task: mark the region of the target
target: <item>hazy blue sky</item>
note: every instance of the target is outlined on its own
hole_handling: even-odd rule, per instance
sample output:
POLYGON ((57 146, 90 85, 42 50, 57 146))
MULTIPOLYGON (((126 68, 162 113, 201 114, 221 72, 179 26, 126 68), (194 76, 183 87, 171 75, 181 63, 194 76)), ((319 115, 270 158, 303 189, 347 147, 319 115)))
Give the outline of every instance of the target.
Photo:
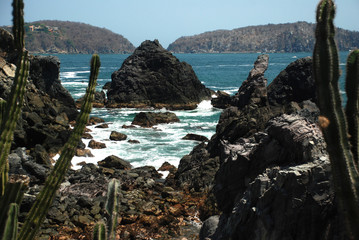
MULTIPOLYGON (((315 22, 315 11, 318 0, 198 0, 105 0, 101 1, 97 0, 25 0, 25 22, 40 20, 66 20, 87 23, 95 26, 104 27, 116 33, 121 34, 137 46, 146 39, 152 40, 157 38, 165 48, 179 37, 192 35, 219 29, 230 29, 252 25, 275 23, 283 23, 300 21, 315 22)), ((359 31, 359 0, 337 0, 337 5, 336 25, 341 28, 359 31)), ((0 0, 0 25, 10 25, 12 20, 11 13, 11 0, 0 0)))

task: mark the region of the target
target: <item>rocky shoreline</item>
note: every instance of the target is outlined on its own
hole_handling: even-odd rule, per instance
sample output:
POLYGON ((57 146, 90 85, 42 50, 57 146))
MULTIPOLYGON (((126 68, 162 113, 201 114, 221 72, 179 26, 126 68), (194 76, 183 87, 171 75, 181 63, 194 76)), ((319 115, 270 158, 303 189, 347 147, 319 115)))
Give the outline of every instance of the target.
MULTIPOLYGON (((84 163, 80 170, 69 170, 42 227, 40 239, 91 239, 93 224, 104 217, 104 205, 108 182, 112 177, 121 181, 120 214, 117 236, 122 239, 309 239, 344 239, 342 222, 337 213, 335 198, 331 185, 331 174, 325 143, 317 124, 318 110, 315 104, 316 97, 310 58, 300 59, 291 64, 268 86, 264 75, 269 63, 269 55, 260 55, 246 79, 233 97, 219 92, 212 102, 214 106, 223 108, 215 134, 210 140, 198 137, 201 142, 187 155, 182 158, 178 167, 165 164, 159 169, 149 166, 134 168, 128 163, 115 156, 110 156, 97 165, 84 163), (161 171, 168 171, 166 178, 162 178, 161 171)), ((29 176, 31 180, 20 209, 20 223, 40 190, 51 166, 50 157, 60 151, 71 130, 70 124, 77 114, 75 103, 59 81, 59 60, 53 57, 32 57, 30 79, 26 89, 25 102, 15 135, 9 160, 10 164, 10 174, 20 174, 29 176)), ((2 31, 0 58, 0 96, 5 100, 12 82, 16 52, 12 51, 12 36, 2 31)), ((149 117, 158 121, 158 116, 142 116, 146 128, 153 124, 149 117)), ((160 48, 159 43, 148 41, 149 49, 160 48)), ((209 90, 202 87, 202 97, 208 97, 209 90)), ((127 68, 123 67, 114 75, 121 75, 127 68)), ((115 132, 113 138, 127 139, 115 132)), ((84 144, 79 143, 78 149, 86 150, 84 144)), ((111 88, 118 87, 116 81, 112 81, 111 88)), ((100 121, 94 118, 89 124, 100 121)), ((127 64, 134 64, 129 57, 127 64)), ((185 105, 193 101, 181 101, 185 105)), ((169 113, 171 121, 176 118, 169 113)), ((152 62, 151 67, 159 67, 152 62)))

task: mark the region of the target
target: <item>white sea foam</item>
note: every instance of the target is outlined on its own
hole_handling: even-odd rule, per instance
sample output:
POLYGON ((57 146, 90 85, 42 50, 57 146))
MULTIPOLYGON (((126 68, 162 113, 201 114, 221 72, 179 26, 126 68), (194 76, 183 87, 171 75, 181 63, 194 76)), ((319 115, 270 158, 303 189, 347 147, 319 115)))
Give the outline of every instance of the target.
POLYGON ((212 109, 213 107, 211 103, 211 100, 204 100, 197 105, 197 109, 202 109, 200 110, 207 109, 212 109))
POLYGON ((60 78, 70 79, 77 78, 81 78, 84 77, 79 75, 81 74, 86 74, 91 72, 89 71, 69 71, 67 72, 61 72, 60 74, 60 78))
MULTIPOLYGON (((128 161, 135 167, 150 165, 158 168, 166 161, 173 165, 177 166, 181 158, 192 150, 194 146, 199 143, 195 141, 181 140, 187 133, 193 133, 205 136, 209 138, 213 135, 218 119, 214 118, 215 120, 200 121, 196 118, 210 118, 216 114, 218 115, 220 111, 212 107, 210 101, 204 101, 199 104, 197 109, 189 111, 174 111, 176 115, 180 118, 180 122, 167 124, 159 124, 151 128, 143 128, 139 127, 126 129, 122 128, 123 125, 130 125, 135 113, 141 112, 141 109, 94 109, 92 115, 96 115, 106 119, 110 127, 104 129, 93 126, 88 127, 91 131, 90 133, 96 141, 102 142, 106 144, 106 148, 102 149, 89 149, 95 157, 74 157, 72 162, 74 170, 80 168, 77 164, 84 161, 88 163, 96 163, 110 155, 114 155, 128 161), (112 141, 108 139, 112 131, 117 131, 126 134, 128 137, 126 141, 112 141), (130 144, 127 140, 139 140, 140 144, 130 144)), ((87 147, 90 140, 82 139, 87 147)), ((153 111, 166 111, 164 109, 153 111)))

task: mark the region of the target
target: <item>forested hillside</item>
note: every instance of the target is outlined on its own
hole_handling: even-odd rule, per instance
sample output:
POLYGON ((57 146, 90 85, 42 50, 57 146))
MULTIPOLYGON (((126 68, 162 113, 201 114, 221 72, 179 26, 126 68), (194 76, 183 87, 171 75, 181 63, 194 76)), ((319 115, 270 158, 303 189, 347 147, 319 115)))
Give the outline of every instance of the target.
POLYGON ((95 27, 87 24, 67 21, 53 21, 48 20, 44 21, 38 21, 25 24, 26 36, 26 47, 30 52, 43 53, 84 53, 88 54, 97 53, 131 53, 136 48, 128 40, 121 35, 112 32, 104 28, 95 27))
MULTIPOLYGON (((314 43, 314 34, 315 24, 303 22, 279 24, 272 24, 257 26, 252 26, 230 30, 220 30, 204 33, 197 35, 179 38, 168 47, 169 51, 180 53, 194 53, 233 52, 309 52, 313 51, 314 43)), ((337 29, 337 39, 339 50, 346 51, 359 47, 359 32, 337 29)))

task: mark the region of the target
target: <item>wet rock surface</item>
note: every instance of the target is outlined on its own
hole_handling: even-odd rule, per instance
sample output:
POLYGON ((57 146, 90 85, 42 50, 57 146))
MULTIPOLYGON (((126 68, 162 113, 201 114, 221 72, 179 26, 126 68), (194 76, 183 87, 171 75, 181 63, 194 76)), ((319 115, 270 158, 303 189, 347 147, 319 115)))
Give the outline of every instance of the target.
POLYGON ((149 107, 173 109, 194 109, 203 100, 211 98, 211 91, 204 86, 198 79, 190 65, 184 62, 180 62, 177 58, 161 46, 158 40, 150 41, 146 40, 134 52, 132 55, 125 60, 120 69, 112 74, 112 82, 107 94, 108 100, 107 107, 134 107, 138 108, 145 107, 149 107))

